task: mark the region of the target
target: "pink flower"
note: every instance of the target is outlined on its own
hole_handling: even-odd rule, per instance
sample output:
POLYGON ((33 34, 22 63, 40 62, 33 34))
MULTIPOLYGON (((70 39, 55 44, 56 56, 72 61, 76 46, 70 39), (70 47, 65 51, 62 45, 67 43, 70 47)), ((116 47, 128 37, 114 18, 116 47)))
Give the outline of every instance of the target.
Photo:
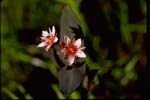
POLYGON ((65 44, 60 52, 64 54, 67 58, 67 61, 69 65, 71 65, 75 62, 75 58, 77 57, 81 58, 85 58, 86 56, 84 52, 82 50, 86 47, 80 47, 81 45, 81 39, 77 39, 76 41, 74 40, 70 40, 69 37, 65 36, 64 37, 64 42, 65 44))
POLYGON ((55 32, 55 28, 53 25, 52 30, 52 32, 50 28, 49 29, 49 34, 48 31, 42 31, 42 35, 41 40, 42 42, 36 46, 39 47, 45 47, 45 50, 48 51, 52 45, 58 41, 58 39, 55 32))

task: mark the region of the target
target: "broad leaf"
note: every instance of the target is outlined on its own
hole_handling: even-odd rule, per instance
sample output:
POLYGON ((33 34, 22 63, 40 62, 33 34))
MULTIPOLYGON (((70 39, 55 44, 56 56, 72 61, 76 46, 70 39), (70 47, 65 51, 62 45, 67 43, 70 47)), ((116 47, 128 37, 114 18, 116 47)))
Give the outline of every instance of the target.
POLYGON ((79 21, 77 17, 69 6, 66 6, 63 10, 61 17, 60 28, 60 41, 63 41, 64 37, 64 35, 69 36, 71 38, 73 38, 75 35, 76 34, 80 34, 81 33, 75 33, 74 35, 73 31, 74 32, 74 30, 72 30, 72 28, 77 29, 79 29, 79 25, 80 25, 79 21))
MULTIPOLYGON (((59 75, 59 82, 60 88, 64 96, 67 96, 77 88, 80 84, 84 76, 86 69, 85 63, 80 67, 76 66, 72 66, 74 67, 70 69, 66 69, 66 67, 64 67, 60 70, 59 75)), ((66 66, 69 67, 71 66, 66 66)))

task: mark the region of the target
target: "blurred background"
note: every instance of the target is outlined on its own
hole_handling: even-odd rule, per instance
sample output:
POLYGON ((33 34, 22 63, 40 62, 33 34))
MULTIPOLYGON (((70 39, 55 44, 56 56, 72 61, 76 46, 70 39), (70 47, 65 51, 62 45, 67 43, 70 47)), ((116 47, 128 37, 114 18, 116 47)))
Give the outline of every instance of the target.
POLYGON ((145 89, 149 86, 145 83, 149 80, 147 79, 146 66, 146 45, 145 47, 146 39, 146 0, 82 0, 79 5, 79 0, 2 0, 1 3, 1 99, 33 99, 31 98, 39 99, 65 99, 61 92, 59 88, 58 79, 58 74, 59 68, 55 62, 50 58, 51 54, 43 49, 35 47, 40 41, 41 31, 46 30, 53 25, 57 26, 56 27, 57 33, 59 33, 60 27, 60 19, 63 8, 68 5, 72 8, 77 17, 81 23, 81 28, 85 37, 87 71, 86 76, 78 89, 72 93, 68 98, 73 99, 92 99, 115 98, 141 98, 146 96, 145 89))

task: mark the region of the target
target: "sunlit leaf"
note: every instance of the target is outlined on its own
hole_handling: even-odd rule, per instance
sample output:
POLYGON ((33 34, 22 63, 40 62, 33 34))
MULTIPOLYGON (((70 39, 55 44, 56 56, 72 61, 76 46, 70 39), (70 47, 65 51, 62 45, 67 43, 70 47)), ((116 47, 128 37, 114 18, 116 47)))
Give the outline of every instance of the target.
POLYGON ((52 88, 56 93, 59 99, 65 99, 65 97, 64 97, 59 89, 59 88, 56 84, 52 84, 52 88))
POLYGON ((4 87, 2 88, 2 92, 6 94, 6 96, 7 94, 9 98, 10 97, 12 99, 20 99, 16 96, 17 95, 13 93, 15 92, 10 91, 8 88, 4 87))
POLYGON ((69 97, 69 99, 80 99, 81 97, 78 91, 75 91, 71 93, 69 97))

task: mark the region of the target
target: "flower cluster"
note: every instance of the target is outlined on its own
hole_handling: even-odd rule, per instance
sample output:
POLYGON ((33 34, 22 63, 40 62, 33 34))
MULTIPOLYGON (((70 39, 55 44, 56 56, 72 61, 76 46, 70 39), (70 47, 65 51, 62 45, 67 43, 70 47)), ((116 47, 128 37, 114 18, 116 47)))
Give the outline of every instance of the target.
MULTIPOLYGON (((76 39, 78 40, 72 39, 72 41, 69 37, 65 36, 64 37, 64 41, 60 43, 64 44, 59 47, 61 48, 60 53, 62 53, 67 59, 68 65, 70 66, 76 62, 76 57, 81 58, 85 58, 86 56, 84 52, 81 50, 85 49, 85 47, 81 47, 81 39, 76 39)), ((41 40, 42 42, 38 45, 36 46, 39 47, 45 47, 45 50, 48 51, 51 47, 53 45, 58 41, 58 37, 56 35, 56 31, 54 25, 52 28, 52 32, 50 28, 49 27, 49 32, 45 31, 42 31, 42 35, 41 40)))
POLYGON ((55 32, 55 28, 53 25, 52 30, 52 32, 50 28, 49 27, 49 32, 45 31, 42 31, 42 35, 41 40, 42 42, 36 47, 45 47, 45 50, 48 51, 51 46, 58 41, 58 39, 55 32))

